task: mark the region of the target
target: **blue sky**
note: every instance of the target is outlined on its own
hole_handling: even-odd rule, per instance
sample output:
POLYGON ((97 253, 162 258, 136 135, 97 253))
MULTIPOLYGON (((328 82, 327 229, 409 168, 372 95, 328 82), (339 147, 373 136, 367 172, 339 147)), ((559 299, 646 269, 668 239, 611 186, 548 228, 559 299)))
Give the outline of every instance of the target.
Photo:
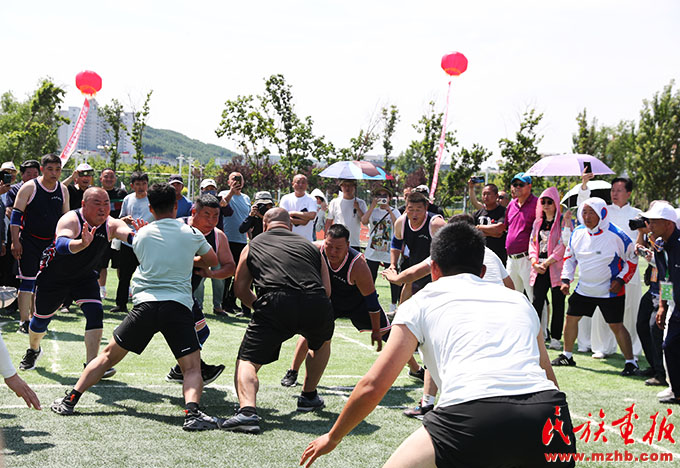
POLYGON ((546 115, 540 128, 544 137, 541 152, 569 152, 577 113, 586 106, 590 115, 606 125, 637 118, 643 99, 651 97, 672 79, 680 79, 680 51, 677 32, 680 28, 680 1, 577 0, 565 1, 362 1, 211 2, 123 1, 15 2, 3 5, 0 26, 4 68, 0 76, 0 92, 9 90, 22 97, 35 87, 41 77, 49 76, 67 89, 66 106, 79 106, 83 100, 74 83, 75 74, 86 68, 99 72, 105 84, 97 99, 103 104, 116 97, 126 105, 140 104, 147 90, 154 89, 149 125, 176 130, 200 140, 234 148, 233 143, 215 136, 224 101, 240 94, 261 93, 264 77, 281 72, 293 87, 298 114, 313 116, 316 132, 325 135, 337 146, 345 146, 383 105, 397 104, 402 116, 394 142, 398 153, 416 136, 412 127, 432 99, 443 109, 448 79, 439 66, 441 56, 456 49, 469 59, 468 72, 454 80, 449 123, 463 145, 482 144, 499 155, 498 139, 514 135, 524 109, 535 107, 546 115))

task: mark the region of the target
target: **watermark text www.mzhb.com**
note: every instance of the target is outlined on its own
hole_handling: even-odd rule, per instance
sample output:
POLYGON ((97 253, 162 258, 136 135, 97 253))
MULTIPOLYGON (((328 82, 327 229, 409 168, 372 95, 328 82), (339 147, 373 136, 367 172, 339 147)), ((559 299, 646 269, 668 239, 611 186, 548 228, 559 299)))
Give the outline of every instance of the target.
POLYGON ((604 453, 600 452, 593 452, 589 454, 583 453, 545 453, 546 462, 557 462, 562 463, 571 461, 580 462, 597 462, 595 461, 605 462, 674 462, 673 453, 644 453, 635 454, 626 450, 622 452, 616 450, 613 452, 604 453))

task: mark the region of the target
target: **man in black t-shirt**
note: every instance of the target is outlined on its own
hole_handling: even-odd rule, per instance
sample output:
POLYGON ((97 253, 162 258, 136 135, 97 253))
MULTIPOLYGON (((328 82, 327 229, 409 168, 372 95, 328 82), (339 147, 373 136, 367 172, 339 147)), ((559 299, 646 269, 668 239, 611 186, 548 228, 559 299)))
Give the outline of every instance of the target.
POLYGON ((69 207, 71 211, 81 207, 84 193, 92 184, 94 174, 94 170, 88 163, 81 163, 76 169, 63 183, 66 185, 69 192, 69 207))
MULTIPOLYGON (((476 227, 485 235, 487 246, 500 258, 504 265, 506 264, 507 254, 505 247, 506 234, 503 226, 506 208, 502 206, 498 203, 498 187, 494 184, 486 184, 482 191, 482 208, 475 212, 473 216, 475 221, 476 227)), ((472 189, 470 193, 474 194, 472 189)))
POLYGON ((262 366, 277 360, 282 343, 298 333, 307 339, 310 351, 306 361, 306 375, 297 406, 298 411, 307 412, 324 407, 324 401, 318 395, 316 388, 326 366, 330 353, 330 342, 334 329, 333 311, 329 297, 331 288, 328 269, 321 256, 320 250, 305 238, 291 232, 292 227, 289 212, 282 208, 271 208, 263 217, 264 232, 250 242, 242 251, 236 273, 234 287, 236 296, 248 307, 253 309, 253 314, 239 349, 235 372, 236 389, 239 401, 239 409, 234 417, 217 422, 220 429, 250 433, 259 433, 260 428, 255 406, 258 383, 257 373, 262 366), (254 283, 257 295, 250 289, 254 283))
MULTIPOLYGON (((127 194, 126 190, 116 185, 117 183, 117 177, 113 169, 108 167, 102 170, 100 177, 101 186, 107 192, 110 202, 110 216, 113 218, 119 218, 122 202, 127 194)), ((102 257, 102 261, 99 267, 100 273, 99 279, 100 293, 102 299, 106 298, 106 290, 107 270, 110 260, 111 268, 118 269, 119 250, 113 249, 110 244, 107 250, 102 257)))

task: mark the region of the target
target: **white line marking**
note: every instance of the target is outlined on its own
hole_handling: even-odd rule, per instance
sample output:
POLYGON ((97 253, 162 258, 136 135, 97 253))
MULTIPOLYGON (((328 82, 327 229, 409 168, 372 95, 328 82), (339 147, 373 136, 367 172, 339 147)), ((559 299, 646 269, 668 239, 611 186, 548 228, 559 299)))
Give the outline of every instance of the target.
POLYGON ((57 333, 50 333, 51 337, 52 347, 52 353, 50 356, 50 362, 52 363, 51 370, 54 373, 58 373, 60 367, 57 360, 59 356, 59 342, 57 337, 57 333))
POLYGON ((334 335, 343 339, 350 342, 369 350, 374 351, 374 349, 370 346, 357 340, 350 338, 340 333, 335 332, 334 335))

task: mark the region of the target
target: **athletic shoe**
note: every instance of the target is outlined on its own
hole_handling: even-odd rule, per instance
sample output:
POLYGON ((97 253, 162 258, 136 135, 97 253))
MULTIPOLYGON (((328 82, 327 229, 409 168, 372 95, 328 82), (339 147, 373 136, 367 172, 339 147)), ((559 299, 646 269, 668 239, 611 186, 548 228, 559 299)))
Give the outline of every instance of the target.
POLYGON ((185 410, 185 419, 183 425, 183 430, 188 431, 200 431, 216 429, 218 428, 218 419, 214 417, 206 415, 206 414, 199 410, 193 411, 185 410))
POLYGON ((229 313, 224 310, 225 309, 219 308, 214 308, 213 311, 214 314, 220 316, 229 316, 229 313))
POLYGON ((102 300, 106 298, 106 287, 104 286, 100 286, 100 297, 102 300))
POLYGON ((169 382, 173 382, 182 384, 183 382, 183 375, 181 371, 177 365, 173 367, 172 367, 167 375, 166 374, 165 380, 169 382))
POLYGON ((283 377, 281 381, 281 385, 285 387, 291 387, 296 385, 297 383, 298 371, 296 371, 292 369, 288 369, 286 372, 285 376, 283 377))
POLYGON ((548 347, 550 349, 556 350, 560 350, 562 349, 562 345, 560 341, 554 338, 551 338, 548 347))
POLYGON ((605 359, 607 356, 608 355, 603 352, 599 351, 592 353, 592 358, 597 359, 605 359))
POLYGON ((42 354, 42 349, 40 348, 36 351, 29 348, 26 352, 21 361, 19 366, 21 370, 31 370, 35 369, 37 360, 42 354))
POLYGON ((680 400, 679 398, 671 397, 665 397, 667 398, 663 398, 659 399, 659 403, 666 404, 680 404, 680 400))
MULTIPOLYGON (((111 368, 105 371, 105 372, 101 378, 104 379, 109 378, 116 374, 116 372, 117 372, 115 368, 111 368)), ((84 368, 88 367, 87 366, 87 363, 84 363, 84 368)))
POLYGON ((235 314, 236 317, 241 318, 251 318, 252 316, 252 314, 249 310, 248 312, 240 311, 235 314))
POLYGON ((17 330, 17 333, 28 334, 29 334, 29 321, 23 321, 25 322, 20 322, 20 324, 17 330))
POLYGON ((325 404, 324 400, 317 394, 314 398, 308 398, 302 395, 298 396, 297 411, 302 412, 310 412, 319 409, 324 408, 325 404))
POLYGON ((645 385, 650 386, 667 386, 668 384, 665 378, 652 377, 646 380, 645 381, 645 385))
POLYGON ((576 364, 573 358, 574 357, 567 358, 564 354, 560 354, 557 358, 551 361, 551 365, 554 366, 576 366, 576 364))
POLYGON ((667 387, 667 388, 659 392, 656 396, 660 399, 665 398, 671 396, 671 397, 675 397, 671 387, 667 387))
POLYGON ((425 369, 421 366, 418 371, 414 372, 413 373, 410 369, 408 372, 408 376, 415 380, 420 382, 423 383, 424 381, 424 375, 425 369))
POLYGON ((123 307, 115 306, 109 310, 112 313, 122 313, 127 314, 128 312, 128 311, 127 307, 123 307))
POLYGON ((422 400, 420 404, 412 409, 408 409, 403 412, 404 415, 408 417, 413 418, 420 420, 423 420, 424 415, 433 409, 435 405, 428 405, 422 406, 422 400))
POLYGON ((653 377, 655 376, 655 372, 653 368, 650 367, 643 370, 644 369, 637 369, 635 373, 636 376, 645 377, 653 377))
POLYGON ((235 305, 228 307, 223 306, 223 309, 226 313, 231 314, 236 314, 242 312, 242 309, 239 307, 235 305))
POLYGON ((233 417, 226 419, 219 418, 217 421, 218 428, 229 431, 249 433, 252 434, 256 434, 260 432, 260 428, 259 424, 260 418, 255 414, 251 416, 247 416, 240 412, 240 409, 233 417))
POLYGON ((201 361, 201 373, 204 386, 209 384, 215 381, 221 374, 224 371, 225 367, 224 365, 213 365, 207 364, 201 361))
POLYGON ((623 371, 619 374, 622 376, 634 376, 636 371, 639 369, 637 365, 632 363, 625 363, 623 371))
POLYGON ((68 392, 67 392, 65 397, 56 399, 51 405, 51 410, 56 413, 62 415, 73 415, 74 413, 75 403, 71 401, 71 397, 68 392))

